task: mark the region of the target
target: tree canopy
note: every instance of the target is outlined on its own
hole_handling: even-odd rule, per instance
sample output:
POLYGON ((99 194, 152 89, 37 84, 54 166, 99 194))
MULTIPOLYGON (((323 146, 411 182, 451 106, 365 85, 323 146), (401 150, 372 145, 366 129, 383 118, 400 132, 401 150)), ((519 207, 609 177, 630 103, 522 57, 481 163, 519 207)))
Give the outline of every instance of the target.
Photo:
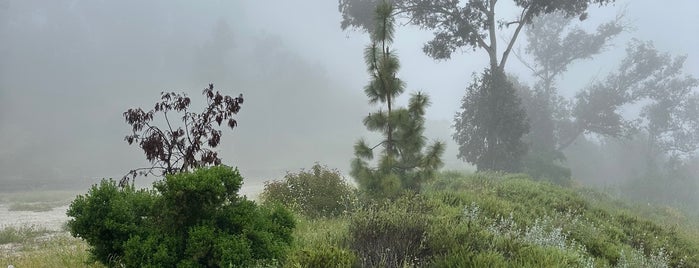
MULTIPOLYGON (((405 19, 409 23, 434 32, 434 38, 424 45, 423 50, 426 54, 435 59, 449 59, 454 52, 461 49, 483 49, 489 54, 491 70, 496 67, 503 70, 510 53, 522 28, 531 22, 537 16, 554 12, 561 12, 568 17, 574 17, 579 16, 581 20, 586 18, 586 11, 590 5, 595 4, 602 5, 614 2, 614 0, 578 0, 560 1, 538 0, 512 0, 519 9, 519 15, 513 18, 501 19, 496 18, 496 6, 497 0, 470 0, 466 1, 452 0, 392 0, 395 9, 393 14, 405 19), (496 31, 505 27, 515 27, 513 32, 499 60, 496 31)), ((341 29, 353 28, 370 31, 373 27, 371 12, 380 0, 339 0, 339 10, 342 14, 341 29)))
POLYGON ((504 74, 496 69, 495 73, 485 70, 480 76, 476 77, 467 90, 462 102, 461 110, 456 113, 454 122, 455 132, 453 137, 459 146, 459 158, 476 165, 478 170, 495 170, 513 172, 519 171, 521 166, 521 157, 527 152, 527 146, 521 141, 521 137, 529 130, 525 112, 521 107, 519 99, 512 84, 504 74))

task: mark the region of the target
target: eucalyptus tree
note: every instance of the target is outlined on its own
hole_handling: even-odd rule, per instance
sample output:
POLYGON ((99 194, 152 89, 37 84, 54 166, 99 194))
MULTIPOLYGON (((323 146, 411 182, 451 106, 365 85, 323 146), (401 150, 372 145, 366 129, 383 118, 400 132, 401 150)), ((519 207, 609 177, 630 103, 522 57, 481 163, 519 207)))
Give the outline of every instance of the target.
POLYGON ((371 31, 371 43, 365 50, 364 56, 371 79, 364 90, 371 104, 379 103, 386 108, 370 114, 362 121, 369 131, 381 132, 383 139, 375 145, 371 146, 363 139, 357 142, 354 147, 356 158, 352 161, 351 174, 357 181, 361 189, 376 197, 393 197, 404 189, 418 191, 421 183, 433 177, 435 171, 442 166, 441 156, 445 145, 438 141, 427 147, 424 135, 425 111, 430 102, 428 96, 419 92, 412 94, 407 108, 395 106, 395 100, 405 90, 405 83, 396 76, 400 66, 396 53, 391 48, 394 35, 394 27, 393 8, 389 2, 384 2, 376 7, 376 18, 375 29, 371 31), (371 168, 369 162, 374 159, 374 150, 380 147, 384 149, 378 156, 377 167, 371 168))

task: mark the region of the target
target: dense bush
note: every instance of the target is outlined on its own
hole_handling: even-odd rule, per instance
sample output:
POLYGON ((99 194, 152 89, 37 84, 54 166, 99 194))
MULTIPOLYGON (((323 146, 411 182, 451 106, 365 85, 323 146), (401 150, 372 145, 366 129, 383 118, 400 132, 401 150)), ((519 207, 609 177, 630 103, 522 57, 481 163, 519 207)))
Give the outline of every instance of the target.
POLYGON ((346 182, 337 170, 331 170, 316 163, 309 171, 303 170, 297 173, 289 173, 280 181, 267 182, 260 198, 266 203, 276 203, 283 204, 309 217, 336 216, 351 210, 356 202, 356 192, 354 188, 346 182))
POLYGON ((430 222, 430 214, 432 209, 428 201, 418 195, 405 195, 395 200, 359 210, 350 218, 349 231, 349 238, 350 248, 355 252, 362 267, 404 267, 416 265, 426 262, 430 254, 426 241, 430 222))
POLYGON ((72 235, 84 239, 91 247, 91 255, 104 264, 111 264, 124 256, 126 241, 133 236, 145 235, 148 231, 148 226, 150 222, 153 204, 156 198, 155 193, 144 190, 136 190, 130 187, 122 189, 118 187, 116 182, 112 180, 102 180, 99 185, 93 185, 86 195, 77 197, 71 204, 67 212, 68 216, 73 218, 68 222, 68 227, 72 235))
POLYGON ((564 186, 568 186, 572 184, 571 177, 571 170, 563 165, 564 157, 562 154, 559 155, 552 153, 547 154, 542 152, 529 152, 523 159, 523 167, 522 172, 530 175, 533 179, 552 182, 552 183, 564 186))
POLYGON ((317 248, 302 250, 291 256, 287 266, 295 267, 314 268, 343 268, 356 266, 356 256, 349 250, 332 246, 326 246, 317 248))
POLYGON ((99 261, 107 265, 119 264, 128 267, 244 267, 283 259, 287 248, 292 242, 292 231, 295 224, 291 215, 285 208, 269 206, 259 207, 255 203, 237 195, 243 180, 237 171, 225 166, 217 166, 210 168, 203 168, 192 172, 169 175, 163 180, 154 184, 156 191, 136 191, 131 188, 118 189, 114 181, 104 181, 98 186, 94 186, 86 196, 79 196, 70 206, 68 215, 73 218, 68 224, 72 234, 85 239, 93 248, 92 252, 99 261))

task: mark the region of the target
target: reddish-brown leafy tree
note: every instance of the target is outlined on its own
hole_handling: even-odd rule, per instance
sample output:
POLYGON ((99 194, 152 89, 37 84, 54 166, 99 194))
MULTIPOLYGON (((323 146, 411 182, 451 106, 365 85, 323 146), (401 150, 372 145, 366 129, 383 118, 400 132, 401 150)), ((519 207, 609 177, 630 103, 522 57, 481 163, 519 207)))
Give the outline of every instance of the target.
POLYGON ((234 98, 226 95, 222 95, 219 91, 214 91, 214 85, 210 84, 202 92, 208 102, 202 113, 196 113, 189 110, 191 99, 184 94, 162 92, 160 101, 156 103, 154 108, 146 112, 140 108, 130 109, 123 114, 127 123, 132 126, 132 134, 125 137, 125 141, 131 145, 135 143, 142 149, 152 166, 134 169, 128 172, 119 184, 123 186, 128 185, 129 179, 134 180, 137 175, 165 175, 186 171, 203 166, 220 164, 221 160, 212 149, 219 145, 222 132, 219 128, 223 122, 232 129, 237 126, 237 122, 232 116, 238 113, 243 102, 243 95, 234 98), (164 127, 155 126, 154 116, 161 113, 164 127), (171 120, 180 119, 183 125, 174 127, 171 120))

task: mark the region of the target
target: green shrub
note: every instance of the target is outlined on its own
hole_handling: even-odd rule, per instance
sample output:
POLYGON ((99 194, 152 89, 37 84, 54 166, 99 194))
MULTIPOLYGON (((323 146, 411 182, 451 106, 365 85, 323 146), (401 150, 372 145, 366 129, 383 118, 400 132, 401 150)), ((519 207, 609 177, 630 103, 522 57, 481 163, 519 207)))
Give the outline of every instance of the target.
POLYGON ((359 258, 359 262, 362 267, 402 267, 414 265, 418 265, 422 262, 426 262, 430 255, 427 245, 427 233, 429 229, 430 213, 433 209, 425 198, 418 195, 408 195, 386 203, 359 210, 350 218, 349 233, 350 247, 359 258))
POLYGON ((38 226, 31 225, 33 226, 24 226, 20 227, 10 226, 3 226, 0 230, 0 245, 14 243, 22 243, 50 233, 50 231, 45 228, 38 226))
POLYGON ((523 173, 525 173, 537 180, 547 181, 559 185, 567 186, 571 184, 571 169, 563 166, 561 162, 565 160, 563 154, 557 153, 531 152, 523 158, 523 173))
POLYGON ((106 265, 110 264, 124 256, 126 241, 133 236, 141 236, 147 233, 151 218, 152 205, 157 196, 152 192, 143 190, 136 190, 129 187, 120 189, 114 180, 102 180, 99 185, 93 185, 87 194, 78 196, 71 204, 66 214, 72 218, 68 223, 68 227, 72 235, 83 239, 91 246, 90 253, 99 261, 106 265))
POLYGON ((297 173, 290 173, 286 175, 282 181, 277 181, 267 182, 261 195, 261 199, 265 203, 276 203, 283 204, 311 218, 327 216, 337 216, 345 212, 352 210, 356 201, 356 196, 355 189, 347 183, 337 170, 331 170, 317 163, 308 171, 303 170, 297 173))
POLYGON ((290 256, 291 260, 289 261, 287 266, 292 267, 317 268, 332 268, 336 267, 339 268, 352 267, 356 265, 356 256, 351 251, 333 246, 328 246, 311 249, 303 250, 296 252, 293 256, 290 256))
POLYGON ((459 248, 455 248, 455 250, 449 254, 435 259, 428 267, 443 268, 474 268, 487 267, 492 268, 509 267, 507 261, 502 254, 490 251, 486 252, 477 252, 467 249, 459 248))
POLYGON ((292 241, 292 232, 295 224, 291 214, 284 208, 272 206, 259 207, 255 203, 237 195, 243 180, 238 171, 224 166, 218 166, 168 176, 154 185, 157 192, 141 190, 136 191, 128 187, 120 190, 113 181, 104 180, 99 186, 94 186, 86 196, 79 196, 70 206, 68 215, 74 218, 68 222, 72 235, 84 238, 92 248, 93 255, 102 263, 108 265, 122 265, 126 267, 246 267, 270 260, 282 259, 292 241))

